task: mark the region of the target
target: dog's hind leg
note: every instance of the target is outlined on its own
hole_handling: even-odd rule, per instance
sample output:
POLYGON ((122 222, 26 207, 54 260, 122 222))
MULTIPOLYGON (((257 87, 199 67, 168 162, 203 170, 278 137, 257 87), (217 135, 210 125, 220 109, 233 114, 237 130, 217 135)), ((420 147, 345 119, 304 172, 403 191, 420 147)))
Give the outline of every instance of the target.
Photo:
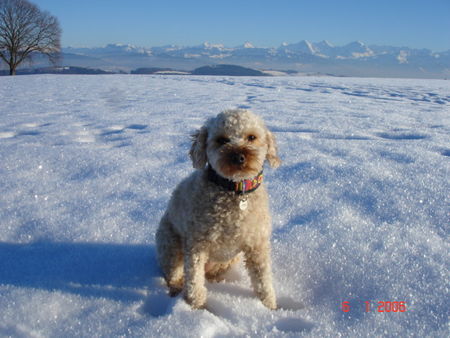
POLYGON ((183 256, 183 250, 181 241, 179 237, 173 229, 173 226, 168 219, 167 215, 164 215, 160 222, 160 224, 156 234, 156 246, 159 264, 163 272, 164 277, 169 288, 169 292, 170 296, 176 296, 183 290, 183 272, 184 267, 183 256))

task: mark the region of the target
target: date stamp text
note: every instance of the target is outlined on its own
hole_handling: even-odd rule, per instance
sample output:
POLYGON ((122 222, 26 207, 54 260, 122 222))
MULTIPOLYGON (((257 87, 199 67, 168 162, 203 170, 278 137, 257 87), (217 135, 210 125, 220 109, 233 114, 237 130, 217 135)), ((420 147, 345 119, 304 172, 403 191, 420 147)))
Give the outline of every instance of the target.
MULTIPOLYGON (((405 301, 380 301, 376 302, 366 301, 364 302, 365 308, 365 312, 388 312, 386 313, 395 312, 407 312, 407 305, 405 301)), ((343 301, 341 305, 341 310, 344 312, 350 312, 352 309, 349 301, 343 301)))

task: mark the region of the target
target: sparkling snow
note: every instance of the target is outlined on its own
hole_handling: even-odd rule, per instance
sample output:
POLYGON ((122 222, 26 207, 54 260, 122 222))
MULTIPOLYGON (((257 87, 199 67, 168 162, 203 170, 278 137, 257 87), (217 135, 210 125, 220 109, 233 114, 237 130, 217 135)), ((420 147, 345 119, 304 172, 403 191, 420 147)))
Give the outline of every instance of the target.
POLYGON ((319 77, 295 78, 171 77, 118 75, 110 76, 28 76, 0 77, 0 336, 26 337, 159 336, 165 337, 264 336, 448 336, 449 301, 450 139, 450 81, 334 78, 319 77), (154 234, 174 186, 193 169, 188 158, 189 136, 206 118, 230 107, 249 108, 262 116, 276 136, 283 164, 278 170, 266 169, 273 219, 273 260, 274 282, 281 309, 269 312, 254 296, 242 265, 230 272, 226 283, 208 284, 208 310, 193 310, 180 298, 168 298, 155 259, 154 234), (406 312, 377 312, 379 302, 406 302, 406 312), (350 312, 342 311, 342 302, 349 301, 350 312), (366 312, 366 300, 372 307, 366 312))

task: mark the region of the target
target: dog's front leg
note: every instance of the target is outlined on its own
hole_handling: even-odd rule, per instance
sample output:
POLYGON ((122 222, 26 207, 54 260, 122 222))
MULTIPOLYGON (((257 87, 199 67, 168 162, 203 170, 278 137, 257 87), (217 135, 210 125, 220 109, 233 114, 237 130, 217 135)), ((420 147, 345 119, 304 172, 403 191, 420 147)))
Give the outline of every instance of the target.
POLYGON ((247 247, 245 250, 245 263, 249 273, 254 291, 258 297, 266 307, 273 310, 277 307, 275 294, 272 283, 271 261, 270 256, 270 247, 268 243, 257 247, 247 247))
POLYGON ((185 293, 184 295, 186 302, 196 309, 205 308, 207 292, 205 285, 205 265, 207 261, 207 256, 206 251, 201 248, 188 246, 185 255, 185 293))

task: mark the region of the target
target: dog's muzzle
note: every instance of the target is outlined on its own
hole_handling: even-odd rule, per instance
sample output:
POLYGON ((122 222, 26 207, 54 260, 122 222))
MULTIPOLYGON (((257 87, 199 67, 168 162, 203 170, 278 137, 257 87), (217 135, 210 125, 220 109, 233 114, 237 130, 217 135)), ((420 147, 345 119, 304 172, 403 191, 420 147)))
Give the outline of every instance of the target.
POLYGON ((230 162, 235 165, 244 165, 246 160, 246 156, 242 153, 238 152, 231 152, 229 155, 230 162))

